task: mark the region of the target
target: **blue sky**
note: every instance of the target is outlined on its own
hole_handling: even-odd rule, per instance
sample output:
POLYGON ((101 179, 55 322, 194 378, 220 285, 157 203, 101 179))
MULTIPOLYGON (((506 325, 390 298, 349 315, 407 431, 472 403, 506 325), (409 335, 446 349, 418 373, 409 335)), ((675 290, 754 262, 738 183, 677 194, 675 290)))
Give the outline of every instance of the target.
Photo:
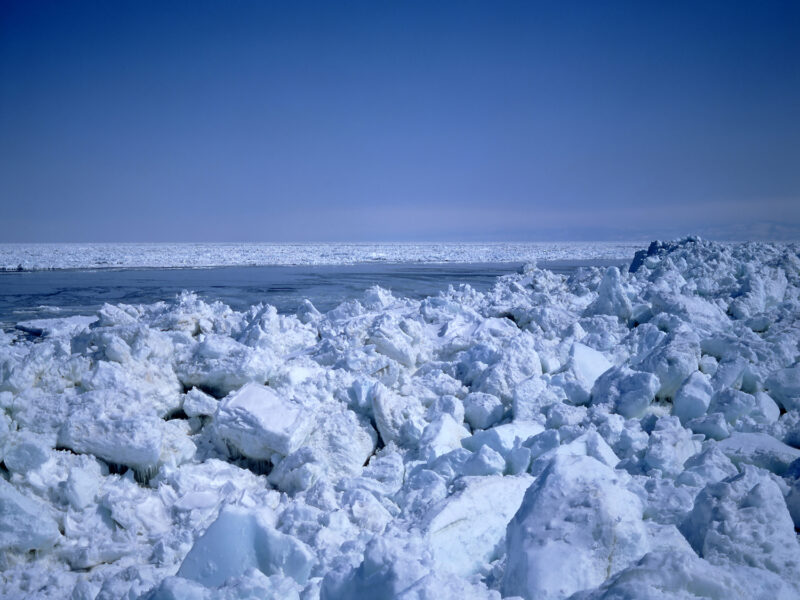
POLYGON ((87 1, 0 0, 0 241, 338 241, 646 239, 696 233, 713 238, 798 239, 800 233, 800 2, 421 2, 87 1))

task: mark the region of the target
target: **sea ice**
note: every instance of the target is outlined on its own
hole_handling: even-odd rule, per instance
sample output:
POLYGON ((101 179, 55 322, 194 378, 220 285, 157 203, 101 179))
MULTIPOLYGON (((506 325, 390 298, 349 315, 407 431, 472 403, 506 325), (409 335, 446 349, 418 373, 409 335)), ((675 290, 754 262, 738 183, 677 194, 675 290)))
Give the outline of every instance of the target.
MULTIPOLYGON (((170 301, 147 305, 106 305, 88 317, 21 323, 0 339, 0 597, 89 600, 434 598, 438 600, 682 598, 790 600, 800 597, 800 365, 800 245, 719 244, 690 238, 654 244, 636 255, 630 269, 586 267, 566 276, 530 265, 481 293, 466 284, 418 301, 375 287, 323 314, 306 301, 291 315, 262 304, 239 312, 186 291, 170 301)), ((445 245, 330 246, 111 246, 39 248, 25 258, 23 247, 0 246, 0 264, 27 269, 79 266, 103 260, 107 265, 345 263, 363 260, 474 260, 477 255, 510 260, 595 257, 633 246, 445 245)))

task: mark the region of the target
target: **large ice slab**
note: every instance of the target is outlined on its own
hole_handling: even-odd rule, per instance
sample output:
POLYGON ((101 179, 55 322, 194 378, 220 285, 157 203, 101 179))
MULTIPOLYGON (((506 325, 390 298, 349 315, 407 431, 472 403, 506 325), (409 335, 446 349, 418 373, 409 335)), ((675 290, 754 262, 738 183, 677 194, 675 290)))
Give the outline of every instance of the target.
POLYGON ((313 427, 313 421, 299 404, 290 400, 283 398, 270 388, 256 383, 250 383, 221 400, 216 416, 215 427, 219 437, 245 456, 253 459, 269 460, 273 454, 287 455, 300 447, 313 427))
POLYGON ((775 573, 789 581, 797 582, 800 575, 800 547, 794 529, 794 525, 779 486, 765 471, 749 467, 741 473, 705 487, 695 500, 693 509, 681 525, 681 530, 699 555, 716 564, 734 564, 760 568, 775 573))
POLYGON ((498 546, 504 538, 507 525, 519 508, 524 494, 533 481, 531 476, 523 475, 518 477, 489 476, 483 477, 469 477, 464 479, 459 490, 432 510, 426 521, 426 525, 434 560, 442 570, 466 577, 478 573, 499 555, 498 546))
POLYGON ((49 513, 47 507, 40 502, 23 495, 4 479, 0 478, 0 550, 9 551, 27 552, 33 550, 43 550, 53 546, 60 537, 57 523, 49 513))
POLYGON ((89 415, 83 410, 70 415, 59 432, 58 442, 61 447, 80 453, 90 454, 116 465, 124 465, 135 469, 143 479, 155 469, 161 455, 163 435, 163 424, 161 420, 150 417, 135 418, 131 417, 123 418, 104 415, 89 415))
POLYGON ((646 529, 642 517, 642 506, 639 498, 626 489, 620 475, 596 459, 586 456, 557 456, 526 493, 520 508, 508 526, 506 543, 507 565, 502 588, 505 595, 517 595, 529 600, 553 600, 565 598, 575 592, 601 584, 605 579, 642 557, 649 549, 646 529))
POLYGON ((313 553, 301 542, 274 529, 267 518, 256 511, 250 511, 231 507, 223 510, 215 521, 194 544, 178 570, 178 576, 193 580, 208 587, 219 586, 232 577, 239 576, 254 568, 268 575, 279 573, 284 574, 303 584, 308 580, 314 561, 313 553))

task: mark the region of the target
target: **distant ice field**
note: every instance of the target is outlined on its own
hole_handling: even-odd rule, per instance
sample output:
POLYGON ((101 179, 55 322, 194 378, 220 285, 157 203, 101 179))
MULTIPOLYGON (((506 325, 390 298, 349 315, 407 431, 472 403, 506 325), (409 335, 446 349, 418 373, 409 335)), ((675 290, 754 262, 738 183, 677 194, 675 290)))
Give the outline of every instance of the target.
MULTIPOLYGON (((281 314, 293 313, 304 299, 310 299, 319 310, 328 311, 347 299, 359 297, 369 286, 380 285, 398 295, 417 299, 437 294, 451 285, 468 284, 478 291, 488 291, 498 276, 519 272, 524 262, 501 263, 366 263, 351 265, 260 266, 252 267, 113 269, 30 271, 0 273, 0 327, 11 330, 18 322, 34 319, 94 314, 104 303, 148 304, 172 299, 183 290, 191 290, 207 301, 219 300, 238 311, 255 304, 263 303, 275 306, 281 314)), ((539 264, 556 272, 566 273, 583 266, 623 265, 630 261, 615 259, 584 259, 577 260, 544 261, 539 264)))
POLYGON ((642 243, 630 242, 560 242, 556 243, 368 243, 346 244, 325 243, 319 244, 222 243, 84 244, 0 244, 0 270, 25 271, 64 269, 136 268, 189 268, 223 266, 310 265, 341 265, 365 263, 486 263, 600 259, 629 259, 642 243))

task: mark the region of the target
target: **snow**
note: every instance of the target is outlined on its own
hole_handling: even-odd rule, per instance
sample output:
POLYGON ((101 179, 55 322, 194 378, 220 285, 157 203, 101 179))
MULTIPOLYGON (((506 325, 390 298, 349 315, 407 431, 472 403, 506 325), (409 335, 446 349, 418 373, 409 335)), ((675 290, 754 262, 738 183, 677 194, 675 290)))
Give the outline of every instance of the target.
MULTIPOLYGON (((800 597, 800 387, 800 246, 771 244, 720 244, 690 238, 651 245, 627 269, 587 267, 565 276, 532 265, 480 292, 464 285, 418 301, 375 287, 325 313, 305 301, 294 315, 261 304, 239 312, 186 291, 170 302, 147 305, 104 305, 95 315, 23 323, 0 338, 0 597, 90 600, 286 598, 300 600, 373 598, 500 599, 698 598, 787 600, 800 597)), ((0 248, 4 263, 24 262, 25 268, 131 266, 158 260, 184 265, 394 260, 508 259, 597 257, 625 245, 422 245, 370 246, 288 246, 161 246, 0 248)))

